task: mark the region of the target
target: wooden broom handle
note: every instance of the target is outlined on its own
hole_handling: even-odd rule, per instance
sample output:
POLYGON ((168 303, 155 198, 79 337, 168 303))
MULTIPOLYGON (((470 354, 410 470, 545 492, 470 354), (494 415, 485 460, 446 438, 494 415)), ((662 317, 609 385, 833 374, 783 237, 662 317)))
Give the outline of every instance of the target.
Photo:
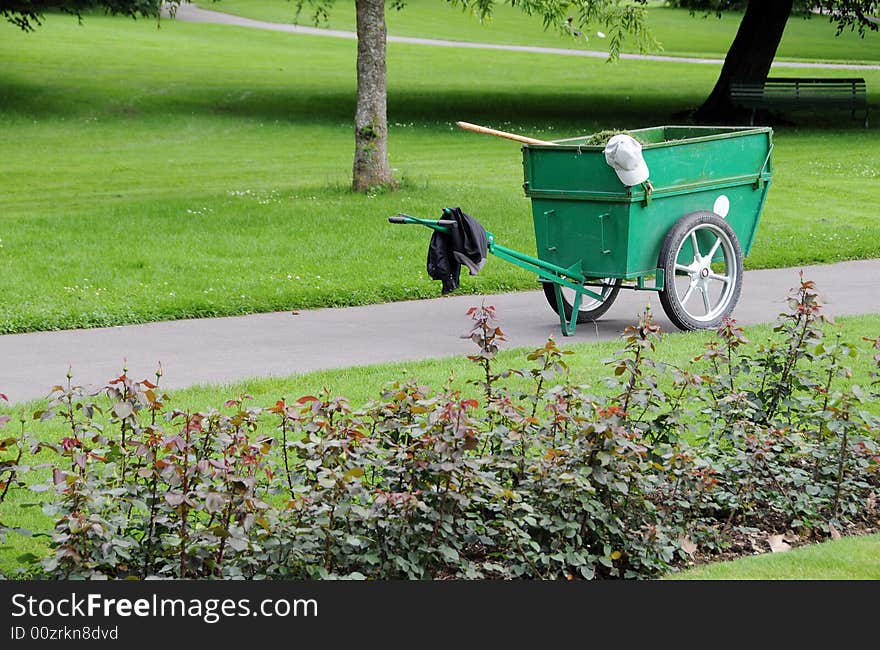
POLYGON ((556 146, 554 142, 545 141, 524 136, 494 129, 461 121, 457 121, 456 125, 461 128, 470 131, 504 138, 528 144, 556 146))

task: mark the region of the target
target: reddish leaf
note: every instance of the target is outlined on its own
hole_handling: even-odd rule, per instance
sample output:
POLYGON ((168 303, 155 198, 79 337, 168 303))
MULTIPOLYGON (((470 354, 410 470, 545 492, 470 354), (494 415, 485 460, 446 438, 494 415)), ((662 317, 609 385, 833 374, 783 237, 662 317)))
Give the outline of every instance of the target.
POLYGON ((154 389, 158 387, 157 384, 155 384, 148 380, 144 379, 140 383, 145 387, 149 389, 154 389))
POLYGON ((185 446, 185 442, 183 438, 178 435, 167 437, 163 442, 165 449, 169 451, 173 449, 183 450, 185 446))
POLYGON ((1 393, 0 394, 0 399, 7 402, 9 401, 8 397, 5 394, 1 393))
POLYGON ((311 396, 303 396, 297 400, 297 403, 301 404, 305 404, 311 402, 315 402, 320 401, 317 397, 311 396))

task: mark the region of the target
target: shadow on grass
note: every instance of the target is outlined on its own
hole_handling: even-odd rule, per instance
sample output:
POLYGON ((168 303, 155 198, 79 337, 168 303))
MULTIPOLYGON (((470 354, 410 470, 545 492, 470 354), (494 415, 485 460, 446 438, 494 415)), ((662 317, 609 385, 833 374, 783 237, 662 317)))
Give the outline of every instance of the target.
MULTIPOLYGON (((37 83, 0 70, 0 115, 22 119, 83 118, 105 117, 122 121, 152 117, 172 120, 197 116, 227 117, 262 122, 326 124, 334 126, 351 123, 355 110, 354 90, 304 91, 293 83, 288 86, 256 88, 245 92, 233 83, 174 81, 156 87, 132 88, 130 84, 84 84, 62 79, 50 85, 37 83)), ((700 92, 623 97, 619 88, 583 87, 541 93, 515 88, 508 90, 481 90, 477 88, 450 88, 434 91, 396 89, 392 86, 388 92, 388 122, 448 123, 463 119, 494 124, 564 123, 595 124, 601 127, 687 123, 691 112, 704 98, 700 92)), ((850 120, 847 111, 828 110, 823 112, 801 113, 776 121, 777 125, 824 129, 863 128, 862 119, 850 120)), ((872 102, 871 108, 877 110, 880 106, 872 102)))
MULTIPOLYGON (((3 114, 26 118, 77 118, 97 115, 124 118, 156 117, 227 116, 258 121, 335 123, 351 121, 355 110, 354 92, 301 93, 293 86, 275 91, 256 90, 244 97, 238 88, 229 87, 181 85, 178 92, 146 89, 135 95, 103 92, 95 88, 59 83, 50 87, 20 79, 6 79, 0 71, 0 104, 3 114)), ((541 94, 460 89, 442 92, 427 92, 390 89, 388 95, 389 121, 450 122, 466 117, 490 121, 600 121, 608 123, 639 123, 663 120, 689 109, 699 101, 699 97, 653 97, 645 100, 627 101, 618 94, 586 91, 563 91, 541 94)))
MULTIPOLYGON (((89 118, 102 117, 122 120, 164 118, 171 120, 199 116, 227 117, 253 122, 307 123, 334 126, 350 123, 355 111, 355 93, 337 91, 308 94, 295 91, 295 87, 241 93, 240 89, 231 87, 180 85, 178 93, 164 89, 146 90, 135 95, 112 94, 93 88, 60 83, 51 87, 17 79, 4 79, 0 71, 0 114, 25 119, 89 118)), ((688 122, 690 113, 703 99, 698 95, 652 96, 634 101, 623 98, 619 93, 584 90, 534 94, 515 91, 506 92, 463 89, 432 92, 390 89, 388 95, 389 122, 450 123, 460 119, 491 124, 567 123, 594 124, 601 128, 688 122)), ((863 129, 862 119, 851 120, 837 110, 822 113, 800 114, 765 121, 782 127, 793 126, 815 129, 863 129)))

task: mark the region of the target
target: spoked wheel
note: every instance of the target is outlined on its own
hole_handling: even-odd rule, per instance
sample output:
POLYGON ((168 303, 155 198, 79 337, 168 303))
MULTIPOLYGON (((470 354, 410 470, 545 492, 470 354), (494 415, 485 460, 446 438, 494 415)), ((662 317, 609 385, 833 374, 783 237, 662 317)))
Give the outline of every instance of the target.
MULTIPOLYGON (((601 301, 584 294, 577 316, 577 323, 583 323, 595 321, 605 313, 611 307, 619 292, 623 280, 612 278, 606 278, 598 281, 603 285, 587 287, 602 296, 601 301)), ((575 292, 565 287, 561 287, 563 301, 564 315, 567 321, 571 319, 572 309, 575 299, 575 292)), ((553 283, 549 282, 542 283, 545 296, 552 309, 559 315, 559 309, 553 283)))
POLYGON ((684 330, 708 329, 718 327, 734 308, 740 296, 743 272, 743 259, 741 249, 735 233, 726 221, 712 212, 695 212, 681 218, 667 234, 661 247, 658 264, 665 272, 665 287, 659 297, 666 314, 675 325, 684 330))

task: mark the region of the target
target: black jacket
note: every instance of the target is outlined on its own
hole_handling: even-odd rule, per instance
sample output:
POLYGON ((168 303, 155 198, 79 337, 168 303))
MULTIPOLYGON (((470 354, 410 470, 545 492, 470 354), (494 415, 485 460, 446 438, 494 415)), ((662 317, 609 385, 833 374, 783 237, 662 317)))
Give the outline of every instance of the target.
POLYGON ((431 278, 442 281, 442 294, 446 294, 458 289, 461 265, 463 264, 468 268, 471 275, 476 275, 482 268, 486 261, 488 246, 486 231, 476 219, 462 212, 460 208, 444 208, 441 219, 455 221, 457 225, 449 228, 449 233, 434 232, 429 245, 427 260, 427 272, 431 278))

